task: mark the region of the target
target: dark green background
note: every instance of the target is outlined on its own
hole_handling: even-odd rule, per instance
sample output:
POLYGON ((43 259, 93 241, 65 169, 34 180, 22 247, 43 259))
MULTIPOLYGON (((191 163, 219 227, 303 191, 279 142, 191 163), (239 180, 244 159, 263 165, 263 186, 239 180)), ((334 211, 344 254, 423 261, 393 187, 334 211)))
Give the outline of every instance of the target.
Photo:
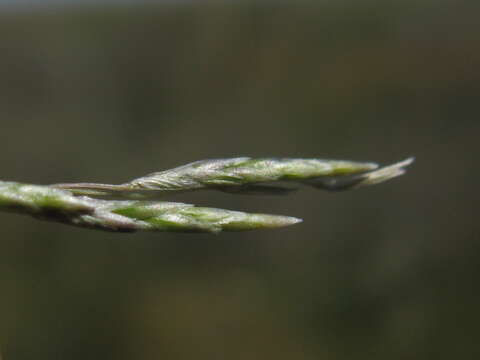
POLYGON ((40 11, 5 11, 0 13, 0 156, 2 179, 43 184, 72 181, 122 182, 147 173, 206 158, 241 156, 317 157, 392 162, 414 154, 418 159, 407 176, 378 186, 345 193, 326 193, 306 188, 287 197, 238 196, 205 192, 167 198, 209 206, 304 217, 305 223, 276 231, 206 235, 149 233, 119 234, 90 231, 5 213, 0 213, 0 342, 5 360, 146 359, 472 359, 478 357, 480 248, 478 219, 480 54, 479 1, 344 1, 258 1, 173 3, 169 5, 75 8, 46 7, 40 11))

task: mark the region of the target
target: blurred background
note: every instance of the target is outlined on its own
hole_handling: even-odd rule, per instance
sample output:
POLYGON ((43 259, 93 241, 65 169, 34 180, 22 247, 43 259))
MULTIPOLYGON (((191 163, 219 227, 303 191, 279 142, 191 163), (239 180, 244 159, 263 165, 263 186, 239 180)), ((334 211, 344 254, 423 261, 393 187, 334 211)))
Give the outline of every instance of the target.
POLYGON ((120 183, 142 175, 200 159, 239 156, 319 157, 389 163, 413 155, 417 158, 408 175, 385 184, 350 192, 326 193, 305 188, 287 197, 239 196, 206 192, 167 197, 172 200, 230 209, 290 215, 303 218, 305 223, 281 230, 211 235, 152 233, 115 234, 85 230, 6 213, 0 213, 0 343, 4 360, 81 359, 334 359, 472 359, 479 355, 479 226, 476 213, 479 145, 480 45, 479 2, 458 0, 334 1, 173 1, 157 2, 5 1, 0 1, 0 159, 2 179, 42 184, 84 181, 120 183))

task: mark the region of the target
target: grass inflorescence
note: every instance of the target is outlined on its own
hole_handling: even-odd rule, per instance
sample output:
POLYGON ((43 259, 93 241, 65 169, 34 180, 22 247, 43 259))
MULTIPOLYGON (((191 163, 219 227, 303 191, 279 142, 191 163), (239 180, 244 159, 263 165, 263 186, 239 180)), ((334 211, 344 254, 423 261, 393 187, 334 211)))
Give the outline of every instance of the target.
POLYGON ((206 232, 235 231, 275 228, 291 225, 302 221, 294 217, 264 214, 256 214, 230 210, 202 207, 181 203, 158 201, 165 193, 206 189, 242 194, 256 193, 269 194, 287 194, 295 189, 281 184, 286 183, 308 185, 320 189, 335 191, 353 189, 363 186, 376 184, 404 174, 405 168, 413 162, 412 158, 380 169, 376 163, 316 159, 262 158, 254 159, 246 157, 242 158, 202 160, 172 169, 151 174, 119 185, 91 183, 79 183, 46 185, 34 185, 0 181, 0 210, 29 214, 35 217, 82 227, 119 232, 128 232, 141 230, 152 231, 206 232))

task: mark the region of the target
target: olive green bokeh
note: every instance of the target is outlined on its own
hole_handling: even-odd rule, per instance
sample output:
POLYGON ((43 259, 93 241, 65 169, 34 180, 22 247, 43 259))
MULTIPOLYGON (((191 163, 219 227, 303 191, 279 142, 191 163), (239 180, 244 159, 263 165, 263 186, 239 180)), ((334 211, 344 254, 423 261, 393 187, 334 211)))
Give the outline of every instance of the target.
POLYGON ((476 207, 478 168, 480 34, 478 1, 398 1, 265 2, 204 3, 161 6, 76 9, 49 9, 35 13, 8 12, 0 14, 0 102, 2 179, 39 184, 85 181, 121 183, 139 175, 201 159, 246 155, 254 157, 278 156, 372 160, 387 164, 413 154, 418 158, 409 175, 397 181, 352 192, 330 194, 305 187, 290 197, 241 196, 212 192, 173 194, 166 200, 252 212, 289 214, 306 220, 301 225, 276 231, 210 234, 137 233, 120 235, 62 226, 12 214, 1 214, 0 269, 0 338, 3 360, 16 359, 250 359, 434 359, 471 358, 478 350, 479 228, 476 207))

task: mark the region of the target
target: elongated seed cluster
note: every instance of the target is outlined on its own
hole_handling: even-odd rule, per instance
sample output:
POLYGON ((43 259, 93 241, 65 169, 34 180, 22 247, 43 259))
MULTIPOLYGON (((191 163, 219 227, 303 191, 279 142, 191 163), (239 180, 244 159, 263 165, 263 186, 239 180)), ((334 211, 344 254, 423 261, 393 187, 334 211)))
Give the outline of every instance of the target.
POLYGON ((241 157, 242 158, 203 160, 169 170, 153 173, 120 185, 89 183, 57 184, 48 186, 34 185, 0 181, 0 210, 29 214, 35 217, 82 227, 118 232, 145 231, 215 232, 276 228, 299 223, 300 219, 288 216, 257 214, 228 210, 195 206, 188 204, 153 200, 169 192, 208 189, 239 193, 252 193, 283 194, 294 190, 278 183, 283 182, 309 185, 319 189, 332 190, 345 190, 379 183, 404 174, 406 168, 414 159, 410 159, 379 169, 377 164, 346 161, 311 159, 282 159, 264 158, 256 159, 241 157))

